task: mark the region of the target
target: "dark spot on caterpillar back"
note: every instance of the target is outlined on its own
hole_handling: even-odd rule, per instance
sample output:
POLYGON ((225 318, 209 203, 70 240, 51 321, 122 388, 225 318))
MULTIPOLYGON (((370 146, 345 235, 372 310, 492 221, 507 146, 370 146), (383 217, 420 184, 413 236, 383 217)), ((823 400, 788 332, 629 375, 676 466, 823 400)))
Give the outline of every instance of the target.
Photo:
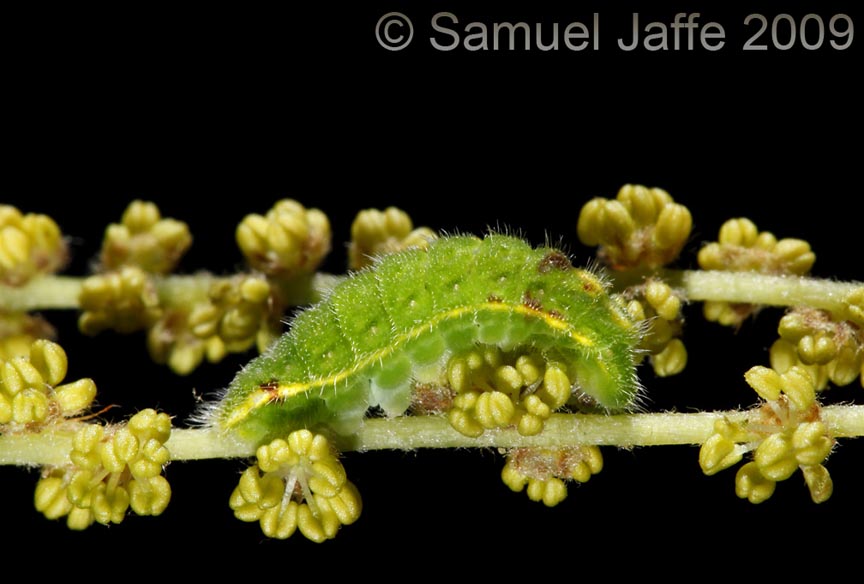
POLYGON ((560 252, 555 250, 554 250, 547 253, 540 261, 538 267, 538 271, 542 274, 548 273, 554 269, 565 271, 573 268, 572 264, 567 256, 560 252))

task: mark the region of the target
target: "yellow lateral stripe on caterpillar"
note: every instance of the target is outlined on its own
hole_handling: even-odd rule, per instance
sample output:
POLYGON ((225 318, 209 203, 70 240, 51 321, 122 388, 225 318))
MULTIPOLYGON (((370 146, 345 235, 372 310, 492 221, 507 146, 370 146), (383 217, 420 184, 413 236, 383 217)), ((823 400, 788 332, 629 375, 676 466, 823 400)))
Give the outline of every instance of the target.
POLYGON ((248 416, 250 412, 270 402, 308 392, 314 389, 337 384, 376 362, 386 358, 401 348, 401 344, 429 332, 437 325, 446 320, 455 319, 470 313, 484 310, 505 312, 538 318, 551 328, 566 331, 570 338, 583 346, 590 347, 595 344, 590 339, 574 330, 571 326, 552 315, 522 304, 512 306, 497 302, 487 302, 475 307, 471 306, 460 307, 434 317, 432 321, 398 336, 391 345, 373 353, 355 364, 353 368, 345 370, 331 376, 302 383, 282 383, 266 389, 258 389, 248 396, 245 402, 235 410, 225 424, 229 428, 235 426, 248 416))

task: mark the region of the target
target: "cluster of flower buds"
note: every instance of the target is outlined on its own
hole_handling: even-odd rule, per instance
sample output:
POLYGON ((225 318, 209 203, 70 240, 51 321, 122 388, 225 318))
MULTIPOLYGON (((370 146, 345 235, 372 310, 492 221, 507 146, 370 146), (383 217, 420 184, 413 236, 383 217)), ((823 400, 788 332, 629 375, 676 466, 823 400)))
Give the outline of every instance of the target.
POLYGON ((296 430, 285 439, 278 439, 257 448, 257 464, 245 471, 230 498, 230 505, 238 519, 248 522, 258 522, 263 533, 270 538, 286 539, 298 531, 310 540, 320 543, 335 536, 341 526, 351 524, 359 518, 362 507, 360 496, 353 484, 348 480, 343 466, 326 438, 306 430, 296 430))
POLYGON ((177 374, 191 373, 202 361, 218 362, 229 353, 248 351, 255 344, 262 352, 279 332, 282 306, 280 287, 291 279, 314 271, 330 248, 330 229, 327 217, 316 209, 308 210, 296 201, 287 199, 278 202, 265 216, 248 215, 237 228, 237 240, 251 267, 259 272, 227 278, 189 276, 166 280, 166 275, 173 270, 191 243, 191 236, 185 223, 162 216, 156 204, 135 200, 124 212, 120 223, 110 225, 106 231, 101 254, 101 272, 86 279, 81 288, 79 326, 87 335, 110 329, 125 333, 146 330, 148 350, 156 362, 168 364, 177 374))
POLYGON ((629 184, 620 189, 615 199, 596 197, 583 206, 578 219, 577 228, 579 239, 586 245, 599 247, 599 257, 616 271, 641 267, 656 268, 669 264, 677 258, 689 238, 692 226, 692 216, 686 207, 675 202, 667 192, 661 189, 629 184))
POLYGON ((837 386, 846 386, 859 377, 864 366, 864 331, 859 324, 851 320, 840 320, 828 311, 804 307, 797 307, 790 310, 781 318, 778 328, 780 338, 774 344, 771 351, 772 365, 780 371, 785 371, 794 366, 805 367, 814 380, 817 389, 824 389, 829 382, 837 386))
POLYGON ((826 425, 820 418, 820 407, 816 399, 816 389, 809 373, 796 365, 783 374, 767 367, 755 366, 745 374, 746 381, 765 402, 744 421, 721 420, 715 423, 714 431, 700 448, 699 463, 704 473, 710 475, 737 464, 745 454, 753 452, 752 460, 741 467, 736 474, 736 494, 754 503, 762 503, 774 494, 776 483, 790 478, 797 469, 801 470, 814 502, 820 503, 830 498, 834 487, 824 463, 836 443, 826 425))
POLYGON ((513 427, 522 435, 535 435, 542 431, 545 421, 552 413, 565 405, 572 395, 572 383, 568 376, 566 366, 556 362, 544 362, 538 355, 531 353, 506 353, 495 347, 480 347, 465 354, 452 357, 447 365, 447 383, 454 396, 446 414, 452 426, 463 435, 474 437, 480 436, 486 429, 513 427))
POLYGON ((505 466, 502 472, 502 481, 516 493, 527 488, 527 494, 532 501, 541 501, 547 506, 552 507, 563 501, 567 495, 567 481, 586 482, 595 474, 599 473, 603 466, 603 459, 599 447, 587 446, 552 448, 517 448, 508 452, 505 466))
POLYGON ((348 251, 349 270, 358 270, 370 265, 375 257, 413 247, 426 247, 429 242, 437 238, 437 233, 426 227, 414 228, 412 220, 407 213, 395 207, 389 207, 384 210, 370 209, 359 212, 351 226, 351 239, 348 251))
POLYGON ((249 214, 239 224, 236 231, 236 241, 250 266, 254 269, 270 277, 285 279, 313 273, 331 249, 331 231, 329 219, 323 212, 317 209, 308 209, 294 199, 284 199, 277 202, 265 215, 249 214))
POLYGON ((167 312, 166 316, 149 329, 147 341, 151 356, 159 363, 168 363, 177 374, 190 374, 205 358, 210 362, 219 362, 226 354, 246 351, 257 343, 258 351, 263 351, 278 333, 278 315, 270 282, 261 275, 241 274, 231 278, 213 279, 205 296, 189 306, 179 306, 167 312))
POLYGON ((864 287, 857 287, 846 294, 842 301, 842 309, 834 312, 806 307, 793 307, 781 318, 778 328, 779 339, 771 346, 771 365, 782 373, 794 366, 806 369, 813 379, 817 390, 825 389, 831 383, 837 386, 849 385, 858 377, 864 386, 864 287))
POLYGON ((84 378, 72 382, 62 383, 66 375, 68 362, 65 351, 54 342, 41 339, 32 343, 28 356, 16 356, 0 362, 0 435, 6 431, 36 430, 44 425, 77 415, 89 407, 96 396, 96 386, 92 379, 84 378))
POLYGON ((15 207, 8 205, 0 205, 0 283, 12 286, 20 286, 37 276, 52 273, 60 269, 67 262, 68 252, 67 245, 58 226, 53 219, 45 215, 31 213, 23 214, 15 207))
POLYGON ((66 518, 69 529, 82 530, 96 522, 104 525, 121 523, 130 508, 138 515, 160 515, 170 502, 171 488, 161 471, 171 458, 165 444, 171 433, 171 422, 167 415, 147 408, 133 416, 127 423, 104 426, 97 424, 84 424, 75 435, 69 464, 45 468, 37 486, 34 500, 36 509, 50 519, 66 518))
POLYGON ((155 274, 167 274, 174 270, 180 260, 192 243, 192 237, 186 223, 170 218, 163 218, 159 209, 153 202, 135 200, 124 211, 120 223, 109 225, 105 233, 100 258, 102 269, 106 271, 116 270, 124 266, 135 266, 148 273, 155 274))
MULTIPOLYGON (((793 238, 777 239, 771 232, 761 231, 747 217, 727 220, 720 228, 718 240, 707 244, 701 248, 698 254, 698 263, 703 270, 720 270, 738 272, 755 272, 774 275, 803 275, 809 272, 815 261, 815 255, 806 241, 793 238)), ((756 311, 758 307, 748 304, 713 301, 706 301, 703 308, 706 319, 728 326, 740 326, 742 322, 756 311)))
POLYGON ((634 319, 646 324, 640 348, 648 354, 655 374, 661 377, 675 375, 683 371, 687 362, 687 350, 680 337, 683 327, 682 300, 668 284, 657 279, 649 279, 642 285, 629 288, 625 294, 628 299, 627 310, 634 319))

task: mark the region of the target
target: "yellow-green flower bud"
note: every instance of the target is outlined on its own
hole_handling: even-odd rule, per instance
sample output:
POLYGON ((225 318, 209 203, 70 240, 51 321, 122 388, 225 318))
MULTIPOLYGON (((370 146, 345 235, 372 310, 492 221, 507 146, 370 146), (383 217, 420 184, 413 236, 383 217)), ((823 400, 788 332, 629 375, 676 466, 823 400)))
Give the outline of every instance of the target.
POLYGON ((47 340, 41 339, 36 341, 31 345, 30 356, 30 362, 40 374, 44 382, 49 385, 54 386, 60 383, 65 377, 67 370, 68 363, 65 351, 57 344, 47 340))
POLYGON ((690 212, 685 206, 678 204, 669 204, 664 206, 657 220, 653 233, 654 245, 660 249, 669 250, 675 250, 673 254, 677 255, 689 238, 692 228, 692 217, 690 212))
POLYGON ((34 496, 34 505, 37 511, 44 514, 46 518, 53 520, 68 515, 72 509, 73 505, 67 496, 67 491, 62 476, 56 476, 52 474, 40 479, 37 484, 34 496))
POLYGON ((502 392, 493 391, 481 393, 477 400, 475 407, 475 414, 479 423, 486 428, 492 428, 505 426, 510 423, 515 413, 515 406, 511 398, 502 392))
POLYGON ((334 457, 330 460, 320 461, 313 463, 308 480, 308 484, 310 489, 317 494, 323 497, 331 497, 336 496, 344 485, 347 479, 344 468, 334 457))
POLYGON ((571 478, 583 483, 588 481, 592 475, 597 474, 603 469, 603 458, 599 447, 592 445, 590 446, 584 446, 577 449, 579 455, 570 473, 571 478))
POLYGON ((811 250, 809 243, 800 239, 786 238, 777 242, 773 252, 784 265, 785 271, 795 274, 804 274, 810 271, 815 261, 815 255, 811 250))
POLYGON ((838 386, 844 386, 850 384, 859 374, 861 369, 864 364, 864 344, 853 341, 843 345, 836 355, 833 360, 826 364, 826 368, 828 376, 833 383, 838 386))
POLYGON ((700 447, 699 460, 700 466, 704 473, 709 476, 737 464, 742 458, 742 454, 733 441, 726 437, 719 434, 714 434, 700 447))
POLYGON ((770 368, 762 366, 754 366, 745 373, 745 380, 762 398, 768 401, 772 401, 778 399, 783 388, 783 380, 780 374, 770 368))
POLYGON ((528 477, 516 469, 516 467, 508 462, 502 470, 501 476, 502 480, 509 488, 515 492, 520 492, 524 489, 528 482, 528 477))
POLYGON ((271 291, 270 286, 264 278, 250 277, 244 279, 240 286, 240 293, 243 301, 255 304, 261 304, 269 299, 271 291))
POLYGON ((567 498, 567 488, 565 484, 561 479, 555 478, 551 478, 545 481, 535 480, 529 480, 527 492, 529 498, 533 501, 541 501, 548 507, 553 507, 567 498))
POLYGON ((162 476, 158 475, 144 480, 132 480, 129 484, 129 503, 133 511, 137 514, 143 516, 153 516, 160 515, 167 507, 171 498, 171 492, 170 483, 162 476))
POLYGON ((637 225, 644 226, 656 222, 659 213, 663 205, 658 206, 658 202, 651 194, 651 190, 641 185, 636 185, 628 184, 621 187, 617 195, 617 199, 625 208, 637 225))
POLYGON ((666 377, 678 374, 684 370, 686 366, 688 357, 686 348, 682 340, 678 338, 671 339, 663 350, 656 354, 651 356, 651 363, 655 373, 659 377, 666 377))
POLYGON ((21 229, 13 227, 4 227, 0 232, 0 268, 6 273, 10 273, 16 268, 28 261, 30 254, 30 243, 26 235, 21 229))
MULTIPOLYGON (((548 413, 542 414, 534 414, 529 411, 519 417, 516 428, 519 434, 523 436, 533 436, 538 434, 544 429, 544 420, 549 417, 548 413)), ((454 426, 457 430, 466 435, 471 435, 466 432, 454 426)), ((480 427, 480 434, 484 430, 480 427)))
POLYGON ((67 518, 67 527, 71 530, 80 531, 89 527, 94 521, 94 516, 90 509, 82 508, 73 508, 67 518))
MULTIPOLYGON (((287 504, 267 509, 262 513, 259 522, 262 531, 265 536, 277 539, 286 539, 295 533, 297 528, 299 504, 290 500, 287 504)), ((242 517, 238 516, 239 519, 244 520, 242 517)))
POLYGON ((792 368, 782 376, 783 380, 783 392, 798 409, 802 411, 807 409, 815 403, 815 389, 812 378, 805 369, 796 366, 792 368))
POLYGON ((493 375, 495 386, 500 392, 513 396, 518 396, 518 393, 524 382, 523 378, 515 367, 509 365, 505 365, 495 368, 493 375))
POLYGON ((297 525, 299 530, 306 538, 316 543, 320 543, 335 536, 339 526, 338 518, 332 511, 324 512, 319 505, 317 516, 308 505, 302 505, 298 508, 297 515, 297 525))
POLYGON ((531 355, 521 355, 516 359, 515 367, 523 379, 525 384, 530 385, 534 384, 543 374, 542 364, 538 359, 531 355))
POLYGON ((828 434, 827 429, 822 422, 805 422, 798 425, 793 432, 791 443, 794 449, 797 462, 802 465, 816 465, 822 463, 829 455, 835 442, 828 434))
POLYGON ((42 422, 48 417, 50 404, 46 394, 38 390, 28 388, 15 395, 12 401, 12 416, 15 421, 20 424, 28 424, 42 422))
POLYGON ((778 339, 772 346, 770 350, 770 360, 772 368, 778 373, 783 374, 790 370, 793 367, 798 367, 806 371, 810 376, 813 381, 815 389, 820 391, 826 388, 829 379, 826 367, 821 365, 805 365, 800 361, 796 345, 788 342, 782 339, 778 339))
POLYGON ((603 239, 607 241, 620 241, 629 237, 636 230, 636 225, 626 206, 617 200, 611 200, 606 203, 604 211, 604 224, 603 239))
POLYGON ((803 363, 808 364, 825 364, 835 358, 838 352, 838 348, 832 337, 823 335, 805 335, 798 341, 798 353, 803 363))
POLYGON ((577 224, 577 234, 580 241, 586 245, 591 246, 597 246, 601 244, 603 219, 606 199, 599 197, 595 197, 588 201, 582 208, 580 212, 577 224))
POLYGON ((140 445, 139 456, 129 462, 129 468, 133 475, 137 479, 150 479, 156 477, 161 473, 163 466, 167 464, 170 460, 170 454, 167 448, 159 440, 151 439, 144 442, 140 445))
POLYGON ((833 482, 827 469, 822 464, 802 467, 802 471, 813 501, 818 504, 827 501, 831 496, 833 492, 833 482))
POLYGON ((469 415, 464 408, 458 408, 454 402, 454 408, 449 411, 447 415, 448 420, 453 428, 463 435, 474 438, 481 436, 484 432, 484 428, 473 416, 469 415))
POLYGON ((530 395, 521 401, 521 405, 527 413, 542 420, 549 418, 553 410, 543 401, 539 395, 535 394, 534 395, 530 395))
POLYGON ((769 499, 774 493, 776 486, 776 482, 765 477, 761 473, 756 463, 751 462, 742 466, 736 474, 736 493, 738 497, 747 499, 754 504, 759 504, 769 499))
POLYGON ((157 440, 158 442, 163 443, 169 439, 172 429, 170 416, 163 412, 158 412, 151 408, 147 408, 138 412, 128 421, 127 426, 129 430, 141 441, 157 440))
POLYGON ((554 363, 550 363, 547 367, 543 379, 542 387, 538 391, 538 395, 548 406, 551 410, 556 410, 564 405, 569 399, 572 393, 572 384, 565 370, 560 364, 554 363))
POLYGON ((119 473, 123 471, 128 463, 137 457, 139 448, 139 444, 138 440, 126 426, 119 428, 102 447, 101 452, 101 459, 102 465, 107 471, 112 472, 119 473))
POLYGON ((41 390, 44 386, 44 380, 36 368, 27 360, 23 359, 17 359, 12 361, 8 361, 0 365, 0 380, 7 394, 14 397, 26 388, 41 390))
POLYGON ((676 296, 670 286, 664 282, 652 279, 646 284, 644 293, 646 299, 654 309, 660 317, 668 321, 678 318, 681 306, 680 298, 676 296))
POLYGON ((73 464, 80 468, 92 470, 98 468, 101 463, 101 454, 99 448, 105 434, 105 429, 100 425, 92 424, 88 424, 77 431, 73 439, 73 448, 70 454, 70 458, 73 464))
POLYGON ((784 434, 776 433, 768 436, 757 448, 754 455, 754 461, 764 477, 775 482, 785 480, 791 476, 798 467, 798 463, 794 456, 794 451, 790 440, 784 434))
POLYGON ((242 474, 238 484, 232 494, 230 505, 241 520, 247 521, 258 520, 260 516, 260 510, 274 506, 282 496, 283 486, 280 482, 269 481, 279 488, 271 504, 260 505, 259 502, 264 501, 264 495, 262 482, 257 464, 246 469, 242 474))
POLYGON ((329 498, 326 498, 316 494, 315 500, 321 508, 327 506, 336 516, 339 522, 343 525, 349 525, 355 522, 359 517, 362 511, 362 501, 356 487, 351 483, 346 481, 337 494, 329 498))
POLYGON ((850 320, 856 323, 859 327, 864 327, 864 286, 859 286, 847 294, 843 300, 846 307, 846 317, 850 320))
POLYGON ((92 403, 96 396, 97 392, 96 384, 92 379, 86 378, 85 378, 59 386, 54 389, 53 398, 59 406, 63 416, 72 416, 88 408, 92 403))
POLYGON ((746 218, 738 218, 726 221, 721 227, 718 239, 719 243, 724 244, 750 247, 754 245, 759 234, 757 227, 752 221, 746 218))

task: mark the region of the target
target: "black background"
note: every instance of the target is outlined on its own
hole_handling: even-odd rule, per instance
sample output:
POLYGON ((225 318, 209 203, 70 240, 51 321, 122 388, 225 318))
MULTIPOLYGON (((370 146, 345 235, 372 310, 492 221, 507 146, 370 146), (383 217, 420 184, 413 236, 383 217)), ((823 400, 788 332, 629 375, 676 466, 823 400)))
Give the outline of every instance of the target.
MULTIPOLYGON (((329 213, 335 246, 324 268, 342 272, 351 220, 359 209, 399 205, 418 223, 442 230, 482 233, 490 226, 509 226, 539 244, 548 236, 567 242, 577 263, 592 257, 574 236, 579 209, 592 196, 612 197, 625 182, 663 187, 693 211, 695 229, 680 266, 694 266, 695 251, 730 217, 747 216, 779 237, 806 237, 817 253, 815 275, 864 280, 861 267, 860 158, 860 39, 848 50, 742 52, 750 13, 832 16, 842 11, 864 26, 850 2, 754 3, 728 10, 713 2, 585 3, 392 2, 296 8, 186 7, 125 4, 123 10, 90 7, 4 15, 4 99, 2 200, 25 211, 51 214, 71 239, 73 258, 65 273, 84 274, 95 259, 104 228, 136 197, 157 202, 165 215, 187 221, 196 240, 179 270, 227 273, 243 267, 232 233, 244 214, 263 211, 286 196, 329 213), (577 53, 433 51, 428 42, 430 16, 444 9, 462 20, 570 22, 601 14, 601 51, 577 53), (725 26, 729 43, 719 52, 621 52, 613 41, 628 32, 634 10, 643 20, 671 21, 676 12, 696 12, 725 26), (382 50, 374 35, 377 18, 394 9, 415 21, 415 41, 402 53, 382 50)), ((2 469, 3 526, 24 549, 83 550, 178 559, 198 573, 213 565, 267 572, 270 566, 301 577, 321 557, 330 569, 366 567, 402 575, 408 567, 447 575, 455 558, 469 558, 465 570, 507 568, 545 557, 533 570, 577 576, 589 566, 614 573, 630 568, 679 574, 681 558, 697 558, 700 575, 743 556, 774 567, 843 560, 842 543, 853 544, 864 506, 861 444, 847 439, 830 458, 835 495, 824 505, 813 505, 799 474, 780 485, 771 501, 755 507, 734 495, 734 469, 706 478, 698 468, 696 447, 604 449, 606 469, 552 510, 510 491, 498 479, 503 459, 495 451, 347 453, 343 461, 364 499, 363 517, 326 544, 266 540, 256 525, 235 521, 226 501, 245 463, 232 460, 171 464, 166 471, 175 493, 166 514, 73 533, 33 511, 30 497, 38 474, 24 469, 2 469)), ((75 314, 46 312, 70 358, 69 378, 94 377, 103 403, 118 403, 117 416, 152 406, 174 414, 179 424, 195 405, 195 396, 224 387, 249 355, 235 356, 181 379, 149 361, 141 336, 82 337, 75 328, 75 314)), ((683 411, 748 406, 756 401, 741 376, 753 364, 765 364, 780 312, 767 309, 737 332, 701 320, 700 306, 687 307, 688 369, 679 377, 660 380, 641 369, 652 408, 683 411)), ((862 401, 858 382, 832 392, 830 400, 862 401)))

